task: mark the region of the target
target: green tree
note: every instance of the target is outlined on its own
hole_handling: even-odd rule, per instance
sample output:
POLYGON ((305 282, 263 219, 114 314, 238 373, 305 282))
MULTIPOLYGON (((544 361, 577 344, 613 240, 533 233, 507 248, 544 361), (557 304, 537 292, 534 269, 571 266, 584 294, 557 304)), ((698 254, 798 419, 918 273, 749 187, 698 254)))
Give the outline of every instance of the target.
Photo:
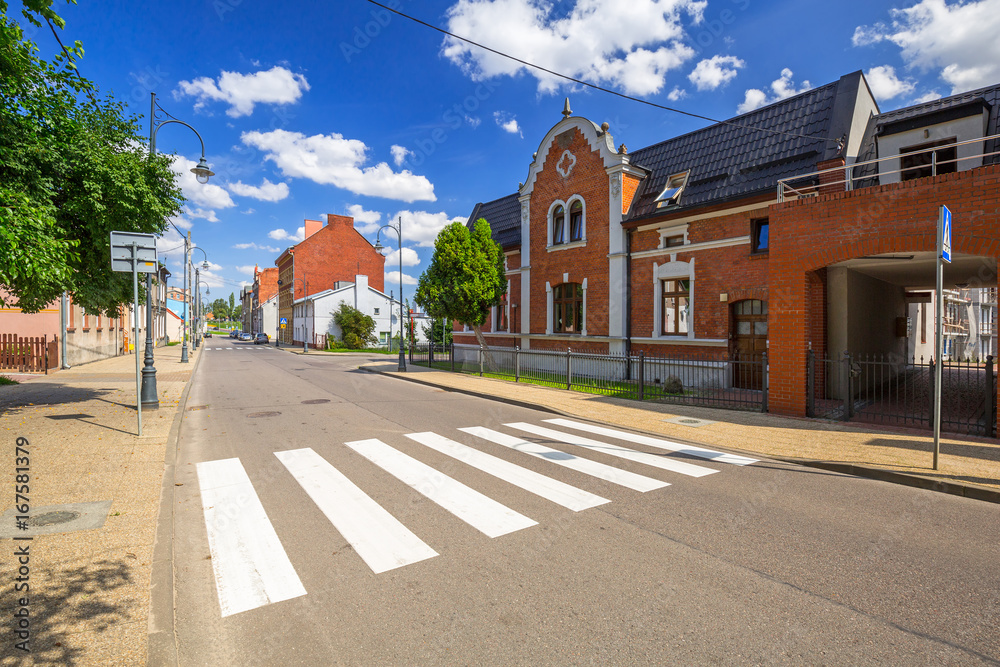
POLYGON ((231 315, 234 320, 240 320, 242 315, 242 304, 237 304, 233 310, 231 315))
POLYGON ((228 311, 228 307, 224 299, 219 298, 212 301, 211 310, 213 315, 217 321, 228 321, 229 317, 228 311))
POLYGON ((422 325, 423 332, 428 341, 436 345, 440 345, 443 343, 446 347, 451 345, 452 339, 452 330, 450 322, 437 318, 431 320, 429 325, 422 325))
MULTIPOLYGON (((111 98, 97 99, 98 87, 78 74, 76 64, 84 53, 79 41, 48 62, 39 58, 37 45, 25 38, 21 27, 8 16, 8 2, 0 0, 0 227, 0 283, 10 296, 1 303, 15 302, 25 312, 38 312, 65 291, 89 312, 117 316, 120 306, 132 300, 131 275, 110 271, 109 233, 114 230, 159 234, 166 228, 167 218, 178 213, 182 199, 167 156, 149 156, 136 116, 126 115, 123 104, 111 98)), ((51 8, 52 0, 24 0, 23 16, 39 28, 46 22, 63 29, 65 23, 51 8)))
POLYGON ((341 339, 349 349, 361 349, 378 342, 375 332, 376 323, 374 319, 346 303, 342 303, 339 309, 332 313, 335 324, 342 330, 341 339))
POLYGON ((235 295, 231 292, 228 299, 228 315, 231 319, 235 319, 238 317, 235 313, 235 295))
MULTIPOLYGON (((480 345, 488 350, 488 345, 480 329, 487 319, 491 307, 499 304, 507 289, 502 249, 492 238, 489 223, 480 217, 471 230, 460 222, 455 222, 442 229, 435 242, 435 249, 429 266, 419 279, 415 300, 431 318, 445 318, 450 321, 455 320, 468 325, 472 328, 480 345)), ((492 368, 492 359, 487 350, 487 358, 492 368)))

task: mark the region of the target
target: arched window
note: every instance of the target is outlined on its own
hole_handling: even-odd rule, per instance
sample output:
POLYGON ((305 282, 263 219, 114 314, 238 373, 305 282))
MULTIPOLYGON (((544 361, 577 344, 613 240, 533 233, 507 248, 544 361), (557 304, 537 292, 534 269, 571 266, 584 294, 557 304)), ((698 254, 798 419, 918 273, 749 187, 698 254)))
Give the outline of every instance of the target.
POLYGON ((553 288, 553 331, 559 333, 580 333, 583 329, 583 289, 580 283, 564 283, 553 288))
POLYGON ((583 237, 583 203, 579 199, 572 202, 570 209, 570 241, 580 241, 583 237))
POLYGON ((552 244, 555 245, 565 243, 565 210, 563 206, 559 205, 554 209, 552 216, 552 244))

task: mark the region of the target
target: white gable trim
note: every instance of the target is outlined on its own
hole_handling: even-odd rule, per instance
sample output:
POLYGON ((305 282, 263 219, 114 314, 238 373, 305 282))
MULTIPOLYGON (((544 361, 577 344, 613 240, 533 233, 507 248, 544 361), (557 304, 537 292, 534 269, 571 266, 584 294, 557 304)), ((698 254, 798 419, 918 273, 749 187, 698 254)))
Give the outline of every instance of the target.
MULTIPOLYGON (((612 137, 609 132, 604 132, 593 122, 581 117, 571 116, 561 121, 551 128, 542 140, 530 166, 527 178, 519 193, 522 196, 531 194, 538 173, 542 170, 551 150, 554 140, 556 136, 574 128, 579 129, 593 150, 599 151, 606 169, 628 162, 628 156, 618 154, 614 146, 612 137)), ((555 159, 562 155, 561 150, 555 159)))

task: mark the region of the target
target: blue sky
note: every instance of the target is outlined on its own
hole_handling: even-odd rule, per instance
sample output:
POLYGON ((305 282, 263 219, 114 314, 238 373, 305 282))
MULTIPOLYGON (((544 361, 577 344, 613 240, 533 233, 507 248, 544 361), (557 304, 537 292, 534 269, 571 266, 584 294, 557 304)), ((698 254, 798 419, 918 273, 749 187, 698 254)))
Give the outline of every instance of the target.
MULTIPOLYGON (((155 91, 164 110, 198 128, 216 177, 201 187, 187 171, 199 158, 198 139, 184 127, 169 124, 156 136, 159 151, 176 154, 187 206, 176 222, 209 255, 210 269, 204 272, 211 298, 226 297, 251 280, 254 264, 270 268, 281 250, 299 240, 303 221, 330 213, 355 216, 357 228, 372 240, 379 225, 402 218, 405 296, 429 262, 435 235, 448 221, 467 218, 475 204, 515 192, 542 137, 561 117, 563 98, 569 96, 574 114, 609 124, 615 141, 634 150, 707 125, 697 120, 562 81, 454 40, 360 0, 278 3, 255 0, 107 1, 80 0, 80 5, 56 5, 67 22, 62 41, 81 40, 86 52, 79 71, 148 120, 150 92, 155 91)), ((440 27, 553 70, 656 103, 722 119, 863 69, 883 111, 1000 81, 1000 0, 893 2, 847 0, 835 3, 747 0, 631 0, 626 4, 591 0, 385 0, 388 5, 440 27)), ((181 275, 180 236, 171 230, 159 246, 177 280, 181 275)), ((48 58, 59 48, 49 32, 28 30, 48 58)), ((387 258, 386 289, 398 290, 398 254, 387 258)))

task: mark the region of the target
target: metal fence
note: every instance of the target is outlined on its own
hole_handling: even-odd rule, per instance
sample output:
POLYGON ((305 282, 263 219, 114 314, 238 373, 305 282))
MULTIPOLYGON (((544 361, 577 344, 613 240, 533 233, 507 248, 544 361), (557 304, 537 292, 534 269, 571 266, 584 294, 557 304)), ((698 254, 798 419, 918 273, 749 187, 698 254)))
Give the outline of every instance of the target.
POLYGON ((453 345, 449 348, 419 344, 410 348, 410 363, 447 370, 636 400, 653 400, 681 404, 763 411, 767 410, 767 359, 765 354, 744 358, 703 359, 692 356, 676 356, 605 354, 505 348, 453 345))
MULTIPOLYGON (((845 353, 840 359, 817 358, 810 350, 807 357, 807 416, 909 426, 933 429, 933 413, 935 362, 931 360, 906 359, 897 355, 853 355, 845 353)), ((997 370, 993 357, 989 355, 985 362, 946 362, 942 370, 941 430, 946 432, 993 437, 996 432, 997 370)))

